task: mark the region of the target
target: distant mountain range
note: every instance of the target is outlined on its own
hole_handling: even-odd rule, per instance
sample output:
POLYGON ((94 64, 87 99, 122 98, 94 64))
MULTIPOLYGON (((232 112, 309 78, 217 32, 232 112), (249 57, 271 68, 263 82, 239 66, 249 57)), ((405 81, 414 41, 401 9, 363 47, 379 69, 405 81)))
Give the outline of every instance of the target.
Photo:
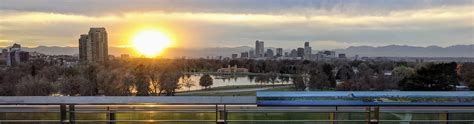
MULTIPOLYGON (((353 56, 355 55, 371 57, 383 57, 381 56, 390 57, 474 57, 474 44, 470 45, 457 45, 446 47, 433 46, 423 47, 412 46, 402 45, 392 45, 376 47, 368 46, 353 46, 343 49, 334 49, 336 52, 336 54, 342 53, 346 53, 347 56, 353 56)), ((168 49, 166 53, 167 57, 180 57, 184 56, 198 58, 196 57, 217 56, 229 56, 234 53, 238 53, 240 57, 240 52, 247 51, 253 49, 253 47, 245 46, 239 47, 226 47, 204 48, 172 48, 168 49)), ((27 48, 22 48, 26 51, 30 51, 31 52, 35 51, 46 54, 51 55, 78 55, 78 47, 37 46, 39 47, 27 48)), ((109 54, 118 56, 121 54, 126 54, 130 53, 134 50, 130 48, 116 47, 109 47, 109 54)), ((291 49, 287 49, 284 51, 288 51, 291 49)), ((274 49, 273 47, 268 49, 274 49)))
POLYGON ((447 47, 431 46, 425 47, 421 47, 402 45, 404 46, 397 45, 393 45, 377 47, 365 46, 359 46, 349 47, 345 49, 340 49, 334 50, 338 53, 345 53, 349 56, 353 56, 357 54, 361 56, 378 57, 384 56, 387 57, 474 57, 474 44, 470 45, 456 45, 447 47))

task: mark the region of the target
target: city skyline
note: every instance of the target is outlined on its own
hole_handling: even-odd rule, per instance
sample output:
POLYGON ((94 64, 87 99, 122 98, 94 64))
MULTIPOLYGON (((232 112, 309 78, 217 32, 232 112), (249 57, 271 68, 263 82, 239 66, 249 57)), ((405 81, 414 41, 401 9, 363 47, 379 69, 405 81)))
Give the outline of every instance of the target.
POLYGON ((253 46, 254 40, 260 40, 272 43, 272 47, 289 49, 301 46, 301 42, 310 42, 314 50, 345 48, 351 46, 378 46, 393 45, 427 46, 436 45, 444 47, 461 44, 472 44, 474 35, 472 19, 474 15, 471 11, 473 7, 472 1, 393 1, 387 0, 375 2, 361 1, 302 1, 294 2, 282 0, 273 2, 265 1, 232 1, 222 2, 207 0, 200 4, 196 1, 183 1, 193 6, 181 4, 173 1, 153 1, 143 0, 139 2, 121 1, 106 4, 102 1, 73 1, 69 2, 40 0, 36 1, 13 1, 5 0, 0 5, 0 12, 4 18, 0 21, 1 30, 0 35, 0 46, 5 47, 17 42, 27 47, 42 46, 70 46, 77 47, 77 36, 90 27, 98 26, 107 28, 109 35, 109 46, 114 47, 131 46, 130 39, 141 30, 149 28, 156 28, 171 36, 177 43, 176 48, 236 47, 241 46, 253 46), (54 6, 66 6, 64 7, 53 7, 47 2, 55 2, 54 6), (257 7, 259 3, 266 6, 257 7), (124 5, 118 8, 113 5, 124 5), (49 31, 40 31, 47 28, 49 31), (92 5, 87 7, 79 5, 92 5))

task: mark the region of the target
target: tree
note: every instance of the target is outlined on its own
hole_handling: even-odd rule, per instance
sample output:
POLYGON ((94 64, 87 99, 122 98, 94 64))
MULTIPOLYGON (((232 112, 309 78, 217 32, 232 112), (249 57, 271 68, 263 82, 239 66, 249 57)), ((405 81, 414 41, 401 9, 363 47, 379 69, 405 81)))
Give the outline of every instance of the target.
POLYGON ((174 92, 181 87, 179 83, 179 79, 181 76, 182 75, 181 72, 168 70, 168 71, 163 72, 163 73, 160 77, 160 81, 159 79, 160 85, 160 92, 163 91, 165 91, 165 95, 168 96, 172 96, 176 93, 174 92))
POLYGON ((355 74, 352 68, 348 65, 344 65, 342 66, 340 67, 342 68, 339 68, 336 74, 336 79, 338 79, 342 81, 348 81, 352 80, 355 76, 354 76, 355 74))
POLYGON ((95 64, 88 64, 88 65, 81 67, 80 68, 80 72, 83 77, 88 81, 86 82, 82 82, 81 85, 80 94, 83 96, 94 96, 100 94, 98 93, 99 91, 97 81, 97 75, 99 66, 95 64))
POLYGON ((336 84, 334 76, 332 72, 332 68, 330 64, 328 64, 324 63, 326 64, 316 65, 316 68, 314 68, 310 71, 309 76, 310 76, 309 78, 308 87, 311 89, 326 89, 335 88, 336 84))
POLYGON ((80 88, 81 90, 81 84, 86 84, 82 82, 87 82, 87 80, 81 76, 80 76, 76 75, 78 76, 65 76, 61 77, 58 81, 60 85, 60 89, 59 90, 63 95, 72 96, 76 96, 81 95, 80 88))
POLYGON ((459 72, 461 80, 472 90, 474 90, 474 63, 466 63, 462 65, 459 72))
POLYGON ((54 89, 51 83, 48 82, 45 78, 38 76, 30 76, 30 75, 20 79, 19 83, 16 86, 16 95, 19 96, 47 96, 53 93, 54 91, 54 89))
POLYGON ((98 92, 102 95, 111 96, 122 96, 131 95, 128 89, 129 89, 130 85, 127 83, 125 83, 127 76, 125 71, 121 69, 113 69, 111 70, 106 69, 99 71, 97 78, 98 88, 100 92, 98 92))
POLYGON ((204 74, 203 77, 202 75, 199 82, 200 86, 204 87, 206 89, 212 85, 213 85, 213 81, 212 77, 208 74, 204 74))
POLYGON ((146 72, 145 68, 143 64, 139 64, 135 69, 133 74, 134 74, 135 79, 134 83, 135 82, 137 93, 136 95, 139 96, 148 96, 150 91, 149 84, 150 86, 150 81, 146 74, 146 72))
POLYGON ((402 90, 415 91, 439 91, 454 90, 456 85, 458 84, 457 78, 456 67, 457 69, 457 64, 453 62, 454 63, 448 63, 432 64, 425 66, 427 67, 422 67, 416 71, 415 75, 412 76, 408 78, 406 78, 401 81, 400 80, 399 86, 402 90))
POLYGON ((273 87, 274 87, 276 82, 277 82, 278 78, 278 74, 277 73, 273 73, 273 72, 269 74, 268 74, 270 81, 271 82, 273 87))
POLYGON ((151 83, 152 87, 151 92, 152 90, 152 94, 157 95, 161 95, 162 90, 160 90, 160 80, 161 76, 163 73, 159 71, 157 67, 155 67, 151 69, 148 73, 151 83))
POLYGON ((291 77, 293 85, 294 85, 295 90, 304 91, 306 88, 306 79, 301 75, 295 75, 297 76, 293 76, 291 77))
POLYGON ((189 74, 185 74, 187 75, 182 76, 182 85, 187 88, 188 88, 188 92, 189 91, 191 90, 189 89, 195 85, 193 80, 190 78, 192 76, 189 74))
POLYGON ((392 75, 397 78, 401 79, 409 77, 415 74, 415 70, 412 68, 404 66, 398 66, 400 67, 395 67, 392 72, 392 75))
POLYGON ((375 79, 374 74, 375 74, 373 69, 369 67, 370 66, 365 63, 360 63, 358 67, 359 72, 355 74, 357 75, 356 76, 355 80, 353 84, 354 88, 352 89, 359 90, 369 90, 374 87, 372 86, 374 82, 375 79))
POLYGON ((261 83, 263 86, 263 83, 268 83, 270 80, 270 76, 266 74, 262 74, 264 75, 256 75, 255 80, 254 78, 255 83, 261 83))
POLYGON ((351 82, 343 82, 337 86, 336 89, 338 91, 350 91, 354 89, 352 89, 353 87, 353 83, 351 82))

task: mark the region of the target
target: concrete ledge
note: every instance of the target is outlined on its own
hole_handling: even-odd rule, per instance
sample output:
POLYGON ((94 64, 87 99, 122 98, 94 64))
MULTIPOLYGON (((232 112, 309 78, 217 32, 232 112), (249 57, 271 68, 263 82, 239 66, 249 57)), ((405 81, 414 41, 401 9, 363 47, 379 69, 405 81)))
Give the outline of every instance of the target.
POLYGON ((73 104, 96 105, 110 105, 143 104, 174 104, 179 105, 194 104, 192 105, 200 104, 204 105, 215 104, 256 104, 256 96, 0 96, 0 105, 46 105, 69 104, 73 104))

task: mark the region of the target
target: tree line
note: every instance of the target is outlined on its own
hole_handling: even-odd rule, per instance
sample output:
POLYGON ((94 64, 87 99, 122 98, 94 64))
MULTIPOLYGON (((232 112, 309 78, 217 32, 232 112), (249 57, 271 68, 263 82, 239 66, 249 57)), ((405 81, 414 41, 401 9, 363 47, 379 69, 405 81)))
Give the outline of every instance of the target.
MULTIPOLYGON (((455 90, 456 85, 464 84, 474 90, 474 63, 426 63, 382 61, 327 61, 323 62, 300 60, 221 60, 195 59, 131 59, 129 60, 114 60, 104 64, 82 63, 71 66, 60 66, 41 60, 35 60, 28 64, 0 69, 0 95, 5 96, 23 95, 38 96, 53 95, 86 96, 104 95, 109 96, 123 96, 174 95, 178 89, 189 89, 195 84, 185 72, 214 72, 218 69, 229 65, 247 68, 249 72, 262 74, 254 78, 255 82, 265 82, 274 83, 278 80, 292 82, 294 90, 341 90, 345 91, 372 90, 430 90, 434 91, 443 90, 455 90), (279 76, 283 74, 292 76, 279 76)), ((212 86, 212 76, 204 74, 199 81, 199 85, 205 88, 212 86)))

